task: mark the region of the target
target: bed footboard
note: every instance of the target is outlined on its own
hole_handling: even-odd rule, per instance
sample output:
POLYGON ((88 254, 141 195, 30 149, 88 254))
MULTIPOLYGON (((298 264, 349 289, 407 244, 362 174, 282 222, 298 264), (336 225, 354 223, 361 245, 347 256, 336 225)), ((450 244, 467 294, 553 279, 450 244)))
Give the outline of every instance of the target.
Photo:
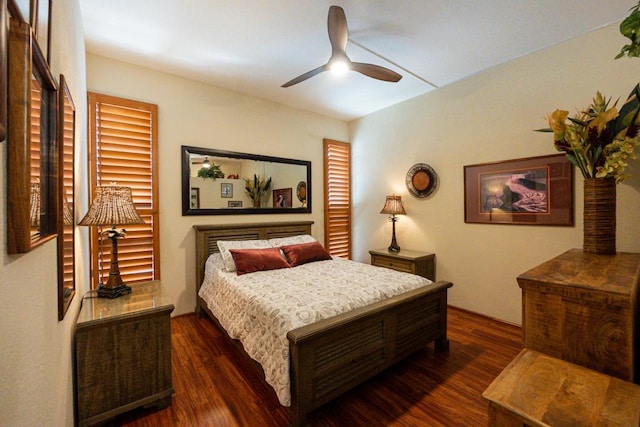
POLYGON ((430 286, 412 291, 381 302, 290 331, 287 336, 289 341, 291 365, 292 424, 296 426, 305 424, 309 412, 377 374, 388 367, 434 341, 436 350, 440 351, 448 349, 447 328, 447 289, 453 285, 449 282, 439 281, 430 286))

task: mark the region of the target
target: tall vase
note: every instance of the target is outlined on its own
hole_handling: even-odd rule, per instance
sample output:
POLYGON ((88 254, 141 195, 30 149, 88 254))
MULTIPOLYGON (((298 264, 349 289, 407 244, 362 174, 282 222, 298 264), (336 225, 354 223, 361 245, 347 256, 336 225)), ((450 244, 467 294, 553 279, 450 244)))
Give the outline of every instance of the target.
POLYGON ((583 243, 583 251, 598 254, 616 254, 616 184, 614 178, 593 178, 584 180, 584 220, 583 243))
POLYGON ((261 206, 261 200, 259 199, 254 199, 253 202, 253 207, 256 208, 260 208, 261 206))

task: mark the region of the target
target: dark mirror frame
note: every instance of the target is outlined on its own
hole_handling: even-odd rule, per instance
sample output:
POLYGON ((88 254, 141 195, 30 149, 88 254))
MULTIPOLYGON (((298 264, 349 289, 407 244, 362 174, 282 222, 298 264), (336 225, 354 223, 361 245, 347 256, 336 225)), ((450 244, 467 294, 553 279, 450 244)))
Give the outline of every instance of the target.
POLYGON ((7 203, 7 250, 9 254, 24 253, 54 238, 57 232, 57 183, 56 85, 45 58, 34 39, 31 27, 13 16, 10 20, 9 47, 8 92, 7 203), (31 218, 32 127, 31 118, 33 108, 39 108, 39 156, 38 177, 40 190, 38 219, 31 218), (34 78, 41 88, 40 105, 32 105, 32 88, 34 78), (32 223, 38 223, 38 231, 32 233, 32 223))
POLYGON ((220 150, 189 146, 181 146, 182 168, 182 216, 197 215, 233 215, 256 214, 275 214, 312 213, 312 208, 311 161, 299 160, 284 158, 220 150), (196 154, 213 157, 221 157, 279 163, 304 166, 306 167, 306 182, 307 186, 306 199, 306 207, 301 207, 284 208, 264 207, 254 208, 254 207, 227 209, 214 209, 208 208, 192 209, 190 205, 190 154, 196 154))
POLYGON ((60 89, 58 93, 58 140, 59 148, 58 155, 59 159, 58 180, 59 189, 58 206, 58 219, 57 223, 58 235, 58 319, 63 320, 66 312, 75 294, 75 196, 74 192, 75 168, 74 162, 75 150, 75 106, 64 75, 60 75, 60 89))

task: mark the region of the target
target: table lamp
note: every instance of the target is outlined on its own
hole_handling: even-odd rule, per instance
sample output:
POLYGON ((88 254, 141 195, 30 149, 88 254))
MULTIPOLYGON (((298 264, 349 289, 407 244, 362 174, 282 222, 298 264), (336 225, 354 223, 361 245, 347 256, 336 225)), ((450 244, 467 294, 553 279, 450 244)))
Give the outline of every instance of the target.
POLYGON ((78 225, 87 226, 112 226, 108 230, 101 232, 111 238, 112 246, 109 276, 106 284, 100 284, 98 288, 98 297, 115 298, 125 294, 131 293, 131 288, 124 283, 120 275, 118 260, 117 239, 122 238, 127 234, 125 229, 116 230, 116 225, 144 224, 145 223, 137 211, 132 200, 131 189, 127 187, 112 185, 108 186, 101 186, 96 189, 96 195, 87 213, 78 225))
POLYGON ((392 239, 391 244, 388 248, 389 252, 399 252, 401 247, 397 244, 395 230, 395 224, 398 219, 395 215, 405 215, 406 213, 402 205, 401 196, 391 195, 386 197, 385 204, 383 208, 379 213, 391 215, 390 220, 392 223, 392 239))

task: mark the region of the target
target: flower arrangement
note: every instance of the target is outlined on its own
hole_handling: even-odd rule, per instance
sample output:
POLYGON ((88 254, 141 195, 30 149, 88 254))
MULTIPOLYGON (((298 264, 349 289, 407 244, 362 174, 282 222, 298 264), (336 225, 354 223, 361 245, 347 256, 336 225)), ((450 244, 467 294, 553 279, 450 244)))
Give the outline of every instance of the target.
POLYGON ((271 176, 266 180, 261 180, 258 175, 254 174, 253 180, 248 178, 244 178, 245 184, 245 190, 250 199, 254 202, 254 207, 260 207, 260 202, 265 193, 270 190, 272 182, 271 176))
POLYGON ((639 142, 640 119, 638 115, 640 108, 640 85, 636 85, 619 112, 616 108, 617 101, 612 107, 608 107, 611 101, 598 92, 588 109, 571 118, 568 111, 557 109, 547 117, 550 128, 537 130, 543 132, 554 132, 554 144, 557 150, 565 153, 570 162, 575 166, 579 168, 584 178, 614 178, 617 184, 629 176, 624 174, 628 159, 636 159, 634 148, 639 142))
POLYGON ((219 165, 216 165, 212 163, 210 167, 203 167, 198 170, 197 176, 205 179, 210 178, 214 180, 214 182, 216 178, 224 178, 225 176, 221 169, 219 165))

